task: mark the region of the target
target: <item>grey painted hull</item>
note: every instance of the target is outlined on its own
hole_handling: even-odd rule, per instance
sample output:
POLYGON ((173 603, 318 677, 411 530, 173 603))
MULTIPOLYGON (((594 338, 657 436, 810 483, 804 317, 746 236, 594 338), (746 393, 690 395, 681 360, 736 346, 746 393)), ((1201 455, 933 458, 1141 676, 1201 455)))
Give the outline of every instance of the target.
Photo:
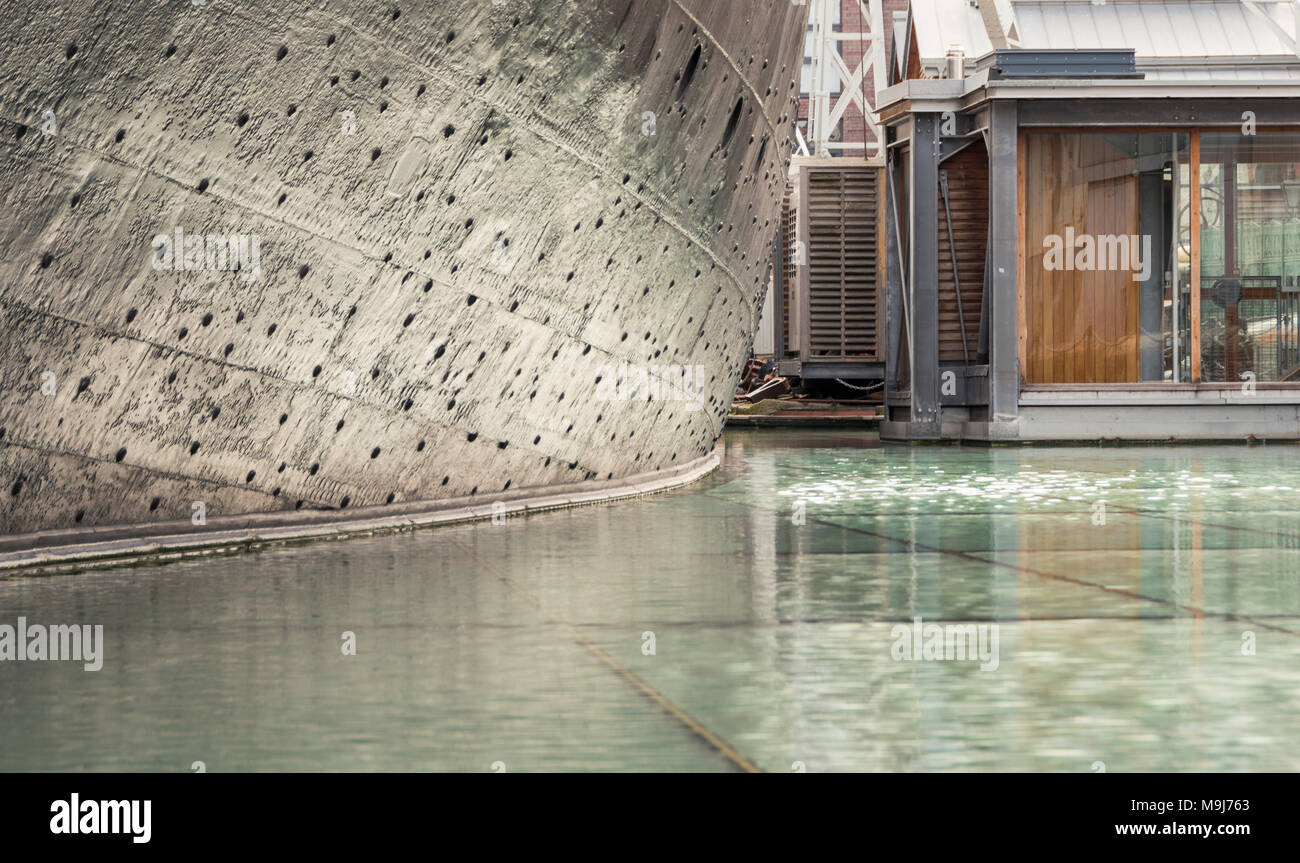
POLYGON ((762 291, 782 191, 807 7, 784 0, 443 1, 393 4, 220 0, 201 3, 30 1, 8 10, 0 29, 1 158, 0 183, 0 533, 250 512, 367 506, 613 478, 681 465, 707 452, 719 435, 762 291), (605 379, 623 363, 669 379, 669 366, 704 369, 695 398, 662 384, 628 399, 605 379))

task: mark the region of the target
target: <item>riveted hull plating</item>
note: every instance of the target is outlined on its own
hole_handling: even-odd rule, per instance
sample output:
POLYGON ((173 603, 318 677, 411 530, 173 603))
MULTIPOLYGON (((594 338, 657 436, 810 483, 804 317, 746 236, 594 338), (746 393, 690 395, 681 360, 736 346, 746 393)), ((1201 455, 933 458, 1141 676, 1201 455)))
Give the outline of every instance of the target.
POLYGON ((614 0, 610 2, 447 0, 389 5, 334 2, 93 3, 21 2, 3 24, 0 319, 1 532, 188 519, 199 501, 208 514, 367 506, 613 478, 679 465, 706 453, 719 435, 762 291, 783 184, 806 8, 783 0, 614 0), (607 376, 625 361, 630 369, 701 368, 698 404, 670 397, 610 398, 607 376), (211 239, 235 240, 224 262, 211 239))

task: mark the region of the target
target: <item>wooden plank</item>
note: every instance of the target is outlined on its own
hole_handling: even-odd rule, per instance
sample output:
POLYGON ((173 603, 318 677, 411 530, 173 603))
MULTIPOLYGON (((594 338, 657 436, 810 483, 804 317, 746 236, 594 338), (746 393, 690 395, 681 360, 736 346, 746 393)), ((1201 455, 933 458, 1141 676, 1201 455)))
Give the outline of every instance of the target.
MULTIPOLYGON (((1099 285, 1097 289, 1089 292, 1080 302, 1086 301, 1092 336, 1086 346, 1085 362, 1089 376, 1083 380, 1094 383, 1105 382, 1111 375, 1113 327, 1112 320, 1116 297, 1114 272, 1093 270, 1084 273, 1099 285)), ((1118 197, 1115 185, 1106 177, 1098 176, 1096 182, 1103 204, 1099 213, 1082 213, 1084 232, 1094 236, 1108 232, 1115 223, 1115 211, 1118 197)), ((1093 183, 1094 166, 1104 160, 1106 144, 1091 135, 1080 139, 1088 144, 1086 156, 1082 154, 1079 166, 1078 187, 1086 193, 1080 197, 1084 200, 1093 183)))
POLYGON ((1017 352, 1019 359, 1021 381, 1030 380, 1031 364, 1027 349, 1027 328, 1026 323, 1028 318, 1026 272, 1026 245, 1028 241, 1026 230, 1026 207, 1025 184, 1027 155, 1026 148, 1026 134, 1020 130, 1017 134, 1017 230, 1018 236, 1017 251, 1017 352))
MULTIPOLYGON (((1098 383, 1114 381, 1117 370, 1118 337, 1122 329, 1118 314, 1124 307, 1118 288, 1119 272, 1095 270, 1089 273, 1100 288, 1089 295, 1095 337, 1090 344, 1092 375, 1087 381, 1098 383)), ((1096 187, 1103 203, 1086 228, 1086 232, 1095 238, 1101 235, 1118 232, 1122 222, 1121 206, 1123 202, 1122 185, 1114 179, 1115 169, 1106 166, 1111 160, 1107 144, 1098 137, 1089 135, 1082 138, 1090 144, 1086 160, 1080 166, 1080 183, 1087 188, 1096 187)))
MULTIPOLYGON (((1053 292, 1047 299, 1051 306, 1053 317, 1053 340, 1050 346, 1054 362, 1054 381, 1068 380, 1084 376, 1083 365, 1085 355, 1076 353, 1076 349, 1091 332, 1077 313, 1066 316, 1068 307, 1077 305, 1076 293, 1083 276, 1077 270, 1067 269, 1054 280, 1053 287, 1064 283, 1064 289, 1053 292)), ((1086 204, 1080 201, 1081 194, 1075 173, 1071 169, 1070 180, 1064 187, 1063 209, 1055 212, 1061 217, 1047 223, 1044 229, 1059 233, 1068 224, 1079 224, 1081 211, 1086 210, 1086 204)), ((1060 168, 1069 169, 1080 157, 1080 142, 1064 137, 1064 144, 1060 152, 1060 168)), ((1055 213, 1049 210, 1048 217, 1055 213)))
MULTIPOLYGON (((1052 291, 1044 298, 1051 306, 1053 340, 1048 345, 1052 358, 1052 381, 1081 379, 1083 358, 1074 351, 1085 334, 1076 330, 1075 324, 1079 317, 1077 313, 1070 313, 1070 309, 1076 309, 1083 276, 1078 270, 1068 269, 1048 282, 1054 288, 1063 285, 1063 290, 1052 291)), ((1071 180, 1065 187, 1065 200, 1064 220, 1049 218, 1044 228, 1053 232, 1070 224, 1078 224, 1086 205, 1081 199, 1082 193, 1076 179, 1072 174, 1071 180)), ((1062 164, 1072 166, 1080 157, 1081 145, 1077 138, 1063 136, 1062 164)))
MULTIPOLYGON (((1120 349, 1120 337, 1123 325, 1120 316, 1124 308, 1119 282, 1124 275, 1113 270, 1094 270, 1093 277, 1104 284, 1104 289, 1091 295, 1097 337, 1091 346, 1095 371, 1092 382, 1102 383, 1116 380, 1120 349)), ((1095 229, 1089 228, 1088 232, 1096 238, 1101 235, 1118 232, 1123 223, 1122 207, 1124 199, 1122 182, 1114 178, 1115 169, 1108 166, 1112 159, 1106 143, 1098 137, 1088 136, 1091 148, 1087 165, 1081 166, 1082 182, 1089 185, 1096 183, 1105 203, 1100 215, 1100 225, 1095 229)))

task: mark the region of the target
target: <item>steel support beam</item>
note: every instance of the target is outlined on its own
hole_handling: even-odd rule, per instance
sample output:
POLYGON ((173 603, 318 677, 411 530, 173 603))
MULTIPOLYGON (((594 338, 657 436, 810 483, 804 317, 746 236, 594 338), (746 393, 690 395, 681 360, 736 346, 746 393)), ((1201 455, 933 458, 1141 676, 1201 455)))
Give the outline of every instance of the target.
POLYGON ((990 136, 990 237, 989 266, 986 275, 990 305, 983 311, 989 322, 989 422, 1015 422, 1018 415, 1020 372, 1018 350, 1019 327, 1018 288, 1019 207, 1018 192, 1018 140, 1017 103, 1001 101, 992 106, 990 136))
POLYGON ((941 431, 940 387, 938 357, 938 195, 939 115, 934 113, 914 114, 914 136, 912 140, 912 164, 910 220, 910 272, 908 282, 911 298, 908 304, 911 320, 909 331, 913 344, 912 367, 910 371, 911 413, 910 439, 938 439, 941 431))
MULTIPOLYGON (((1163 170, 1157 169, 1139 172, 1139 236, 1150 236, 1152 261, 1148 262, 1148 277, 1136 285, 1140 289, 1139 310, 1140 324, 1139 357, 1140 381, 1163 381, 1164 361, 1163 305, 1166 266, 1166 255, 1169 243, 1164 224, 1166 215, 1163 170)), ((1160 159, 1167 160, 1169 155, 1163 153, 1160 159)))
POLYGON ((1241 127, 1243 120, 1243 111, 1248 108, 1254 114, 1257 125, 1300 125, 1300 116, 1294 99, 1252 97, 1247 104, 1241 98, 1210 99, 1202 98, 1194 100, 1142 98, 1130 99, 1053 99, 1019 102, 1020 125, 1025 126, 1072 126, 1163 125, 1185 127, 1199 127, 1224 125, 1241 127))
POLYGON ((785 319, 784 296, 785 291, 784 254, 784 225, 779 225, 775 235, 772 258, 773 274, 773 327, 774 335, 773 342, 774 356, 778 361, 785 356, 785 319))
POLYGON ((897 167, 892 154, 885 169, 886 217, 885 244, 885 292, 886 366, 887 392, 897 389, 901 381, 903 308, 902 299, 903 282, 901 269, 902 257, 898 239, 902 229, 898 222, 900 210, 897 200, 897 191, 895 183, 897 167))

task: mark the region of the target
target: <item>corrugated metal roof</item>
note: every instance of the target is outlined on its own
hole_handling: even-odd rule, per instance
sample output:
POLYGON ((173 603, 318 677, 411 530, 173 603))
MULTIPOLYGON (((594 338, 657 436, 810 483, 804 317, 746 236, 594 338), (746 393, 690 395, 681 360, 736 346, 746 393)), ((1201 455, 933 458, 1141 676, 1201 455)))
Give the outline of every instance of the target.
MULTIPOLYGON (((1133 48, 1138 58, 1173 58, 1295 56, 1294 51, 1263 17, 1238 0, 1183 0, 1177 3, 1172 0, 1028 0, 1014 3, 1016 20, 1024 48, 1133 48)), ((1259 4, 1260 12, 1270 17, 1278 29, 1294 38, 1296 22, 1288 7, 1277 3, 1259 4)))
POLYGON ((921 59, 926 61, 943 59, 950 45, 960 45, 967 57, 981 57, 993 50, 985 29, 979 10, 966 0, 913 0, 911 7, 914 31, 921 59))
POLYGON ((1300 61, 1290 67, 1271 65, 1250 65, 1208 66, 1196 64, 1188 65, 1165 66, 1139 65, 1139 70, 1143 72, 1147 81, 1184 81, 1245 82, 1289 81, 1294 82, 1300 80, 1300 61))
MULTIPOLYGON (((1239 0, 997 0, 997 8, 1004 21, 1012 13, 1022 48, 1133 48, 1141 66, 1143 59, 1187 60, 1190 66, 1198 59, 1218 57, 1244 60, 1236 68, 1249 67, 1251 58, 1295 58, 1296 19, 1289 4, 1261 0, 1254 11, 1239 0)), ((913 0, 911 7, 918 48, 923 61, 940 61, 951 44, 961 45, 967 57, 983 57, 993 50, 978 8, 968 0, 913 0)), ((1213 77, 1236 77, 1230 67, 1212 69, 1213 77)), ((1159 77, 1179 77, 1173 68, 1159 68, 1152 73, 1159 77)), ((1260 77, 1273 77, 1276 70, 1260 77)))

